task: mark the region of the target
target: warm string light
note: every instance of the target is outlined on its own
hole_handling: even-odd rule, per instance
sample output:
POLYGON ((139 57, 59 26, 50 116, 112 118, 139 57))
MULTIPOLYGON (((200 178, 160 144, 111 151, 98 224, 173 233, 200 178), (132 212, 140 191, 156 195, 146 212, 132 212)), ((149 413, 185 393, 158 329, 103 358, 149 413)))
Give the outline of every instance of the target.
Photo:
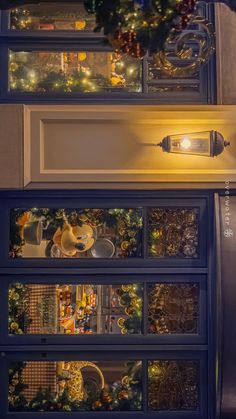
MULTIPOLYGON (((107 87, 122 87, 128 85, 135 85, 136 81, 139 77, 139 73, 140 67, 131 61, 124 59, 120 54, 114 53, 108 55, 108 65, 110 68, 110 77, 104 76, 98 73, 94 73, 88 65, 89 59, 86 52, 72 53, 61 53, 61 69, 59 73, 51 72, 50 68, 47 68, 47 64, 40 70, 32 59, 30 53, 25 52, 15 53, 11 52, 9 56, 10 63, 9 67, 10 71, 10 88, 13 90, 18 90, 27 92, 55 90, 56 91, 71 92, 79 90, 86 92, 95 92, 107 87), (69 75, 71 64, 75 65, 77 61, 78 70, 69 75)), ((40 52, 39 54, 39 66, 40 64, 40 52)))

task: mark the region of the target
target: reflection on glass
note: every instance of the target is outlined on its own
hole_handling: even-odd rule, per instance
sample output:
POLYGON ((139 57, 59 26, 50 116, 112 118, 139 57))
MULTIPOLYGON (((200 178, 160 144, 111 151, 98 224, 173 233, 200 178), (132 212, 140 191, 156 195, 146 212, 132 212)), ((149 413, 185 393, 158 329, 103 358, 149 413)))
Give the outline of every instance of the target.
POLYGON ((91 334, 141 334, 142 309, 142 286, 138 284, 112 285, 77 284, 73 285, 65 284, 25 284, 17 283, 10 286, 9 291, 9 334, 68 334, 72 335, 91 334))
POLYGON ((28 52, 22 51, 10 51, 9 56, 9 90, 12 92, 27 92, 44 94, 49 93, 59 94, 60 93, 85 93, 108 92, 117 92, 122 91, 137 92, 141 91, 142 66, 142 62, 129 56, 122 56, 116 53, 98 51, 94 52, 81 50, 83 51, 32 51, 28 52))
POLYGON ((10 211, 10 241, 9 256, 12 258, 18 257, 29 258, 119 258, 140 257, 142 254, 142 208, 134 208, 126 209, 122 208, 106 209, 85 209, 75 208, 71 209, 45 208, 32 208, 28 209, 15 209, 10 211))
POLYGON ((155 411, 162 410, 176 411, 185 410, 194 411, 199 409, 199 361, 179 360, 156 360, 148 362, 148 404, 149 410, 155 411))
POLYGON ((84 8, 82 3, 76 3, 78 4, 67 2, 58 4, 48 2, 50 3, 31 4, 19 7, 10 11, 10 30, 29 31, 46 30, 53 31, 64 30, 68 31, 93 32, 95 25, 95 19, 94 15, 87 13, 84 8))
POLYGON ((198 258, 198 234, 199 212, 197 208, 165 208, 161 207, 159 208, 149 208, 148 213, 149 235, 149 257, 160 258, 169 258, 173 257, 178 258, 198 258))
POLYGON ((190 133, 182 134, 177 134, 169 136, 170 146, 170 153, 192 154, 206 156, 211 156, 211 131, 203 131, 201 132, 190 133))
MULTIPOLYGON (((195 75, 187 76, 181 78, 181 83, 179 82, 180 80, 177 76, 172 75, 172 77, 164 72, 163 69, 154 62, 153 59, 150 59, 148 65, 148 91, 151 95, 151 93, 180 93, 186 92, 187 93, 200 93, 200 74, 196 73, 195 75)), ((183 63, 181 59, 176 59, 176 54, 169 52, 167 56, 169 60, 178 67, 183 63)), ((189 64, 190 59, 186 61, 184 65, 189 64)))
POLYGON ((153 334, 173 334, 177 333, 182 334, 194 334, 198 333, 198 318, 199 308, 198 304, 199 294, 199 288, 198 284, 170 284, 158 283, 156 284, 150 284, 148 288, 148 333, 153 334))
POLYGON ((8 399, 10 411, 103 411, 134 411, 142 409, 142 361, 136 361, 119 360, 111 361, 92 361, 84 360, 82 361, 41 361, 11 362, 9 369, 9 392, 8 399))

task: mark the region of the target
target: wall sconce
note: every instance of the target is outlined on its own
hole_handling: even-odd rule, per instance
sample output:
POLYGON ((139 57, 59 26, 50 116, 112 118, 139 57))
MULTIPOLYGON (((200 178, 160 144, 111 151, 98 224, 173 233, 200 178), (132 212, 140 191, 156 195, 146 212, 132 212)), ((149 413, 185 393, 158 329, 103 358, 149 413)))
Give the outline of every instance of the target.
POLYGON ((230 145, 230 142, 224 140, 224 137, 217 131, 212 130, 208 131, 196 132, 187 134, 178 134, 166 136, 157 146, 160 146, 164 152, 184 154, 205 156, 210 157, 214 157, 220 155, 224 150, 224 148, 230 145))

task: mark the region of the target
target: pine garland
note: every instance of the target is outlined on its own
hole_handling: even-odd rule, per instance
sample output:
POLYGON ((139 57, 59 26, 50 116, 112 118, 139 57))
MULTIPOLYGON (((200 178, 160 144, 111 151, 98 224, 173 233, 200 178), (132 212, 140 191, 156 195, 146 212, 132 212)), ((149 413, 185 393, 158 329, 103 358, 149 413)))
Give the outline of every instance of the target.
POLYGON ((104 33, 114 48, 122 52, 137 58, 141 58, 147 53, 154 54, 160 51, 164 50, 167 39, 173 31, 178 32, 182 31, 186 26, 194 13, 196 0, 115 0, 111 2, 110 0, 85 0, 84 4, 87 11, 96 15, 96 26, 94 31, 98 32, 104 29, 104 33))
POLYGON ((26 333, 28 327, 31 322, 27 309, 28 293, 28 287, 20 283, 17 283, 10 286, 9 291, 9 320, 8 318, 9 326, 9 334, 21 334, 26 333))
POLYGON ((100 394, 89 394, 86 400, 78 401, 69 399, 66 389, 60 396, 53 393, 50 388, 44 389, 40 388, 34 398, 28 402, 22 393, 29 386, 23 382, 23 373, 26 363, 20 362, 11 364, 9 371, 9 411, 23 411, 27 412, 34 411, 116 411, 142 410, 142 373, 141 362, 137 361, 129 361, 126 366, 126 370, 121 379, 100 392, 100 394))

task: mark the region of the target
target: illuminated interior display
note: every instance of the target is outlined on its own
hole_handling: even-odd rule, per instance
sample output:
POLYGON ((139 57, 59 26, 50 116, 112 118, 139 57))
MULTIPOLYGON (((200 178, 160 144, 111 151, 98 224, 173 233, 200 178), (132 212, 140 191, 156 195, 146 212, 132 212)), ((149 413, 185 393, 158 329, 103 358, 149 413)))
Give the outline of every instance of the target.
POLYGON ((122 57, 121 55, 115 52, 89 51, 84 50, 80 51, 9 51, 9 92, 39 93, 42 94, 52 93, 56 94, 63 93, 67 94, 72 93, 77 93, 116 92, 122 91, 131 92, 138 92, 142 90, 142 62, 131 57, 127 56, 122 57))
POLYGON ((131 208, 127 209, 121 208, 103 209, 83 209, 75 208, 71 209, 55 208, 32 208, 28 209, 12 209, 10 215, 10 243, 9 254, 10 258, 22 257, 27 258, 117 258, 142 257, 142 235, 143 217, 141 208, 131 208))
POLYGON ((73 335, 108 334, 112 335, 119 334, 125 335, 134 334, 143 334, 143 323, 147 325, 147 333, 158 335, 183 334, 199 334, 199 283, 153 283, 147 284, 147 295, 144 294, 144 284, 122 284, 110 285, 106 284, 100 285, 80 283, 72 284, 29 284, 15 283, 10 286, 8 294, 9 304, 9 334, 22 335, 46 334, 73 335), (147 310, 143 314, 145 298, 147 301, 147 310))
POLYGON ((142 410, 142 361, 117 360, 113 361, 105 360, 96 361, 92 360, 74 360, 70 361, 39 361, 11 362, 9 369, 9 392, 8 399, 10 411, 55 411, 61 412, 78 411, 135 411, 142 410))
POLYGON ((197 208, 165 208, 161 207, 159 208, 149 208, 148 216, 149 232, 149 257, 160 258, 198 258, 199 249, 198 251, 199 244, 198 232, 199 226, 199 212, 197 208))
POLYGON ((18 31, 71 31, 90 32, 92 33, 95 26, 95 17, 85 11, 82 3, 77 3, 77 4, 68 2, 62 3, 54 3, 46 2, 48 3, 32 4, 18 7, 10 11, 10 29, 18 31))
POLYGON ((148 332, 152 334, 194 334, 198 333, 199 303, 199 288, 198 284, 192 284, 188 283, 184 284, 170 284, 161 283, 157 284, 149 284, 148 299, 148 332))
POLYGON ((10 286, 9 291, 9 334, 61 334, 74 335, 97 334, 140 334, 142 323, 142 285, 137 284, 115 285, 109 285, 79 284, 72 285, 66 284, 23 284, 17 283, 10 286))
POLYGON ((148 362, 148 402, 149 410, 158 411, 180 411, 185 410, 194 411, 199 409, 199 361, 177 360, 156 360, 148 362))

